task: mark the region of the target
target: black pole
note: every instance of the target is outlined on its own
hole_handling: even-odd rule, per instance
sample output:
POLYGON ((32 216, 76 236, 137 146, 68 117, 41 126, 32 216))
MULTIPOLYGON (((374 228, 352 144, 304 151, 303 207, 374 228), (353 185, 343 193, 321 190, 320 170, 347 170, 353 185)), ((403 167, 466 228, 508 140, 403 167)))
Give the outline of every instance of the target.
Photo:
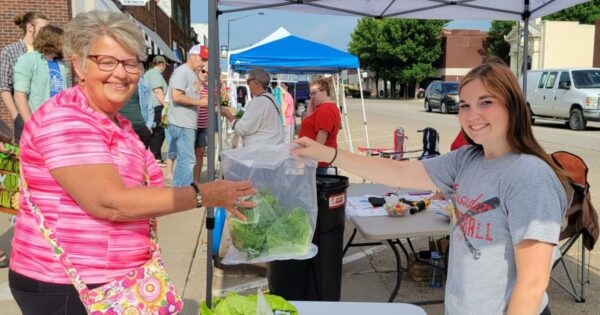
POLYGON ((530 13, 529 6, 529 0, 524 0, 524 12, 522 17, 524 22, 524 41, 523 64, 522 72, 523 76, 523 81, 522 85, 523 89, 523 94, 526 101, 527 99, 527 65, 529 53, 528 44, 528 29, 530 13))
MULTIPOLYGON (((208 26, 209 50, 208 73, 209 77, 208 88, 208 130, 209 130, 208 147, 207 180, 211 182, 214 178, 215 168, 215 142, 214 133, 209 131, 214 131, 216 126, 215 113, 215 108, 211 105, 216 103, 216 96, 214 92, 220 76, 218 62, 219 62, 218 25, 217 8, 218 10, 217 0, 208 0, 208 26)), ((206 207, 207 248, 206 285, 206 302, 208 307, 212 308, 212 289, 213 267, 213 255, 212 251, 214 220, 214 209, 211 207, 206 207)))

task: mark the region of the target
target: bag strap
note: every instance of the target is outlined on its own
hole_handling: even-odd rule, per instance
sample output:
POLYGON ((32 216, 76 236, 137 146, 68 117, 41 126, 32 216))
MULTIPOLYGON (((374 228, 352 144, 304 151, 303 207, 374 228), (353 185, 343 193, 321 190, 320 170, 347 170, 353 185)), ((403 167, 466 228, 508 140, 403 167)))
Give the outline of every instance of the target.
POLYGON ((267 98, 271 101, 275 108, 277 113, 280 118, 282 117, 278 107, 276 103, 272 98, 267 95, 263 94, 260 95, 263 96, 267 98))
MULTIPOLYGON (((23 194, 28 205, 31 211, 34 215, 38 224, 41 233, 51 247, 55 256, 61 264, 80 296, 86 295, 89 291, 89 289, 82 279, 79 273, 71 261, 70 257, 64 250, 56 238, 56 234, 47 225, 44 217, 39 208, 32 202, 30 193, 27 187, 27 184, 23 175, 23 168, 19 169, 21 174, 23 194)), ((149 218, 150 236, 150 249, 153 259, 160 255, 160 251, 158 243, 157 222, 156 218, 149 218)), ((147 186, 149 183, 149 176, 145 170, 146 184, 147 186)))

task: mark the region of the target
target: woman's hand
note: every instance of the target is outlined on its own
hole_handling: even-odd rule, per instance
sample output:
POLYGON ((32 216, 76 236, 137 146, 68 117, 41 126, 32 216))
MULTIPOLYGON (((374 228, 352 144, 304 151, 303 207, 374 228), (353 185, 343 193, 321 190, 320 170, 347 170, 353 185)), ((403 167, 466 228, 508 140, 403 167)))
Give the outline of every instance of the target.
POLYGON ((251 201, 245 201, 243 197, 251 196, 257 192, 250 181, 237 181, 215 180, 215 181, 203 184, 198 186, 203 196, 203 202, 205 206, 216 207, 221 207, 231 212, 237 219, 245 220, 245 216, 237 209, 242 208, 253 208, 256 204, 251 201))
POLYGON ((325 146, 314 141, 306 137, 301 138, 297 139, 293 142, 301 146, 301 148, 293 149, 292 154, 297 156, 311 158, 317 160, 317 161, 328 162, 332 160, 335 153, 335 149, 325 146))

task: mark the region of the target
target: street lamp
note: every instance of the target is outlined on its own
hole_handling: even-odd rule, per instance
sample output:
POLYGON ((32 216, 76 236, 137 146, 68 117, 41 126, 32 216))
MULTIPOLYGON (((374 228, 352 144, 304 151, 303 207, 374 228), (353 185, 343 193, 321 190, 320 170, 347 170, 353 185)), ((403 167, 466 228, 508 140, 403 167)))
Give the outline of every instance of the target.
POLYGON ((262 12, 255 12, 257 13, 253 13, 239 17, 231 19, 228 19, 227 30, 227 50, 228 52, 231 50, 230 43, 230 23, 234 21, 238 20, 255 15, 264 15, 264 13, 262 12))

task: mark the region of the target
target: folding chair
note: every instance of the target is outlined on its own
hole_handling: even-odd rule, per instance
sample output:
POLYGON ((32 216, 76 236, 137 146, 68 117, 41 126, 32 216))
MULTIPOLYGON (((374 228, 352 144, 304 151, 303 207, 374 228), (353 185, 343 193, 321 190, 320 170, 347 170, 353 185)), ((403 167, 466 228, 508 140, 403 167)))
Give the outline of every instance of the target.
POLYGON ((420 160, 434 157, 440 155, 439 150, 439 135, 436 129, 429 127, 416 131, 422 133, 423 133, 423 145, 422 149, 412 150, 406 150, 404 141, 409 138, 405 134, 403 127, 398 127, 394 132, 394 146, 392 149, 388 148, 376 148, 358 147, 359 151, 364 153, 368 156, 378 156, 386 158, 390 158, 396 160, 407 160, 416 158, 420 160), (418 153, 421 152, 419 156, 408 157, 407 154, 418 153))
POLYGON ((598 222, 598 216, 592 204, 589 189, 589 184, 587 180, 588 168, 584 161, 576 155, 565 151, 558 151, 550 154, 554 161, 562 168, 569 173, 570 179, 570 184, 565 187, 567 193, 569 205, 565 216, 566 224, 562 230, 560 236, 560 240, 566 240, 560 247, 560 257, 554 263, 552 267, 553 270, 561 265, 565 273, 569 287, 560 281, 555 275, 551 275, 551 279, 576 300, 581 303, 585 302, 585 285, 589 283, 589 261, 587 273, 585 268, 586 262, 586 248, 588 252, 592 250, 599 235, 598 222), (578 263, 578 269, 576 282, 573 278, 565 262, 565 256, 580 237, 582 238, 581 253, 581 259, 578 263))

